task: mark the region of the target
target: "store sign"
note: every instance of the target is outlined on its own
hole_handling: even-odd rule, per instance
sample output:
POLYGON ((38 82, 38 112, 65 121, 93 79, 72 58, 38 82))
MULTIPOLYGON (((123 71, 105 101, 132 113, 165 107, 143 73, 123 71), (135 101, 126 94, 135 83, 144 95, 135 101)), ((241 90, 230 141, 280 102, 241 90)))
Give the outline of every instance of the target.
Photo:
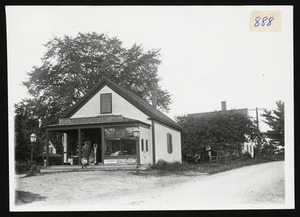
POLYGON ((129 158, 126 160, 127 164, 135 164, 136 163, 136 159, 132 158, 129 158))
POLYGON ((104 162, 104 164, 126 164, 127 163, 127 159, 105 159, 104 162))
POLYGON ((96 123, 101 123, 114 122, 123 121, 123 116, 121 115, 114 115, 110 116, 101 116, 95 117, 77 118, 63 118, 59 119, 59 124, 79 124, 96 123))
POLYGON ((117 159, 105 159, 104 162, 104 164, 116 164, 117 163, 117 159))

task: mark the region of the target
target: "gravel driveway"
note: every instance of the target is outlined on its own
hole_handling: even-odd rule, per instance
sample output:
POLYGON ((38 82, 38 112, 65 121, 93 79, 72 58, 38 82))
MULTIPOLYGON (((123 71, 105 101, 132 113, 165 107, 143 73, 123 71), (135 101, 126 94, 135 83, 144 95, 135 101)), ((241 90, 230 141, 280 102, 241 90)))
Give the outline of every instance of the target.
POLYGON ((15 190, 28 191, 47 198, 43 201, 39 201, 13 207, 17 210, 93 210, 101 210, 164 209, 206 209, 217 205, 222 208, 247 207, 260 207, 266 205, 273 205, 284 204, 285 191, 284 184, 284 162, 274 162, 241 168, 213 175, 180 175, 160 176, 147 172, 137 175, 130 171, 93 171, 71 172, 48 174, 24 178, 15 178, 15 190))

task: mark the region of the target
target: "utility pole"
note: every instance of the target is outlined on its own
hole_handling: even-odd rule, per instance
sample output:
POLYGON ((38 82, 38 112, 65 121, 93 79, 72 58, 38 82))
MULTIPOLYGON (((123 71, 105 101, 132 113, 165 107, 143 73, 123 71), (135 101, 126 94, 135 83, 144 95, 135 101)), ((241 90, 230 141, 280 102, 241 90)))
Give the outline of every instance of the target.
POLYGON ((259 125, 258 114, 258 109, 256 106, 256 115, 257 129, 257 136, 258 150, 258 158, 260 161, 261 154, 260 139, 259 125))
POLYGON ((258 114, 258 110, 265 110, 263 109, 258 109, 256 106, 256 109, 249 109, 249 111, 251 111, 255 110, 256 112, 256 117, 257 133, 257 140, 258 154, 257 152, 258 156, 259 161, 261 157, 261 151, 260 136, 259 123, 258 114))

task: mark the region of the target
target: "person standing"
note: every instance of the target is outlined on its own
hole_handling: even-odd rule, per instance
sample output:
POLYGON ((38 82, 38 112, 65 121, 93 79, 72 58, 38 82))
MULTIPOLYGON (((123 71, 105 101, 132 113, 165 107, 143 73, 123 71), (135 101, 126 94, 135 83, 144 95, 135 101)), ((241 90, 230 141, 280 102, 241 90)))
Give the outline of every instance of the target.
POLYGON ((86 141, 85 144, 82 149, 83 154, 83 158, 84 158, 86 159, 84 165, 83 163, 82 168, 87 168, 87 166, 89 161, 90 149, 90 142, 88 141, 86 141))

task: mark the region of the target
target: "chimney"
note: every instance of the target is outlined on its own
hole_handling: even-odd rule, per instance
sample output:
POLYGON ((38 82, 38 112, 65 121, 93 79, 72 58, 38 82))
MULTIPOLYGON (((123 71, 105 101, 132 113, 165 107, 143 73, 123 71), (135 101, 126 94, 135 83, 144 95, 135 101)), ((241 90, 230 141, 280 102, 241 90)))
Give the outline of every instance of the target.
POLYGON ((226 101, 222 101, 221 103, 222 111, 226 111, 226 101))
POLYGON ((152 105, 156 110, 157 108, 157 95, 156 86, 157 85, 153 84, 151 86, 152 91, 151 89, 151 93, 152 99, 151 97, 152 101, 152 105))

